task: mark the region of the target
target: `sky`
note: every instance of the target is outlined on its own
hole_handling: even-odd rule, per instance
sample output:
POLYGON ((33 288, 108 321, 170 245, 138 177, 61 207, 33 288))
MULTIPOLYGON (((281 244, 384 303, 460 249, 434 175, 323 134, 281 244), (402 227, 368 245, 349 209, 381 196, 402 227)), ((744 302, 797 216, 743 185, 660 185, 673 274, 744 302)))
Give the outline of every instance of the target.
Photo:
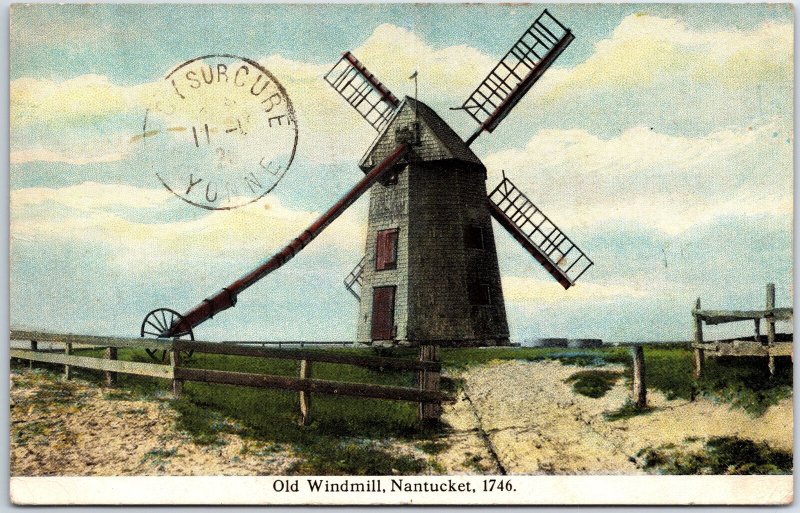
MULTIPOLYGON (((493 134, 483 134, 472 147, 488 168, 487 188, 497 184, 502 170, 596 262, 594 266, 566 292, 498 224, 494 227, 512 341, 540 337, 589 337, 615 341, 686 340, 691 336, 691 308, 698 296, 706 307, 754 309, 763 306, 765 283, 775 282, 779 307, 792 303, 793 17, 789 5, 567 5, 128 5, 14 5, 10 13, 10 326, 71 333, 137 336, 144 315, 163 306, 183 312, 244 274, 289 242, 360 179, 359 160, 377 134, 321 78, 345 50, 351 50, 398 98, 414 92, 410 74, 418 70, 419 98, 431 106, 465 139, 476 129, 473 120, 456 110, 545 6, 573 32, 576 39, 493 134), (298 138, 295 158, 277 186, 260 200, 229 210, 207 210, 186 203, 164 188, 154 171, 184 165, 178 152, 149 153, 137 139, 148 107, 170 70, 190 59, 207 54, 231 54, 257 61, 282 84, 295 109, 298 138)), ((341 282, 364 254, 368 197, 364 196, 290 263, 241 294, 237 306, 194 329, 200 340, 353 340, 358 306, 341 282)), ((749 324, 711 329, 709 334, 750 333, 749 324)))

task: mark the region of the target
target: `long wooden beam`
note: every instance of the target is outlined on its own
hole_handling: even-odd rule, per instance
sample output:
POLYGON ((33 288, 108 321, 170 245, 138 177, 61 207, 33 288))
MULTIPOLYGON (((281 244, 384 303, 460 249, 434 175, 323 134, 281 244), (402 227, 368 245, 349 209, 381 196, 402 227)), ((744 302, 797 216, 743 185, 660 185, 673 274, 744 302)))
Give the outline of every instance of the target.
POLYGON ((103 371, 124 373, 168 379, 174 379, 172 366, 147 363, 81 356, 16 349, 10 349, 10 358, 17 358, 41 362, 81 367, 103 371))
POLYGON ((718 324, 741 321, 761 319, 772 319, 776 321, 791 321, 793 318, 793 308, 775 308, 770 310, 704 310, 692 309, 692 315, 701 319, 707 324, 711 325, 718 324))
POLYGON ((452 401, 451 397, 439 391, 423 390, 413 388, 379 385, 338 382, 325 380, 245 373, 202 369, 182 368, 175 368, 175 379, 261 388, 271 388, 314 393, 417 402, 429 402, 452 401))
POLYGON ((692 344, 693 348, 705 351, 706 355, 713 356, 792 356, 793 343, 789 342, 779 342, 772 345, 766 345, 752 341, 742 340, 741 341, 696 343, 692 344))

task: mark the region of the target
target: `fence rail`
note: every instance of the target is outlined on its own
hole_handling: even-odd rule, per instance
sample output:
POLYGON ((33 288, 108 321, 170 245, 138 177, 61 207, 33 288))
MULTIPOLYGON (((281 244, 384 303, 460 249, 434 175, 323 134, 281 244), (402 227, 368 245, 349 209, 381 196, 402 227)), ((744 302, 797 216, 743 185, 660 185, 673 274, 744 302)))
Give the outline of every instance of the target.
POLYGON ((168 350, 172 349, 173 343, 172 339, 152 339, 98 336, 69 334, 61 334, 33 331, 11 330, 10 335, 10 340, 30 341, 60 343, 68 343, 88 346, 103 347, 130 348, 141 348, 146 347, 150 349, 163 349, 168 350))
POLYGON ((60 364, 110 372, 114 372, 169 379, 174 379, 174 369, 168 365, 134 362, 101 358, 53 353, 29 350, 11 349, 9 357, 47 363, 60 364))
POLYGON ((114 385, 117 373, 171 379, 174 395, 180 395, 184 381, 190 381, 295 391, 299 393, 302 424, 306 424, 310 419, 311 394, 322 394, 417 402, 419 417, 422 422, 438 421, 441 414, 441 403, 454 399, 439 390, 441 366, 438 356, 438 348, 431 346, 421 346, 418 360, 351 354, 340 354, 324 351, 248 347, 240 344, 177 340, 163 340, 73 335, 11 330, 10 340, 30 341, 31 349, 10 349, 10 357, 29 361, 65 365, 65 377, 69 379, 72 366, 105 371, 106 385, 114 385), (190 350, 199 353, 277 359, 295 360, 300 362, 300 377, 237 372, 187 367, 181 359, 181 353, 190 350), (416 373, 417 387, 407 387, 323 380, 311 378, 313 362, 360 366, 377 370, 411 371, 416 373), (117 348, 157 349, 170 351, 170 364, 134 362, 118 359, 117 348), (103 358, 72 354, 75 346, 106 348, 103 358), (64 344, 64 353, 38 351, 38 342, 64 344))
POLYGON ((793 321, 793 308, 775 308, 775 284, 766 284, 765 310, 705 310, 701 308, 701 301, 698 297, 692 310, 693 322, 694 377, 701 378, 707 356, 764 356, 768 358, 768 368, 771 376, 775 374, 775 356, 792 356, 793 348, 793 340, 789 342, 776 340, 775 321, 793 321), (753 341, 740 339, 722 340, 708 342, 703 339, 703 324, 714 325, 741 321, 754 321, 753 341), (766 321, 767 333, 765 338, 761 334, 761 320, 766 321))
POLYGON ((372 356, 352 355, 339 354, 322 351, 306 350, 288 350, 269 348, 248 347, 226 343, 217 343, 177 340, 173 342, 174 349, 182 351, 193 350, 197 352, 213 354, 259 357, 280 359, 303 360, 361 366, 381 370, 387 369, 398 370, 418 370, 441 371, 441 364, 437 361, 418 361, 403 359, 372 356))
POLYGON ((298 347, 302 348, 307 347, 321 347, 319 348, 336 347, 346 348, 349 347, 357 347, 353 341, 314 341, 303 340, 299 341, 226 341, 220 342, 225 344, 245 346, 258 346, 262 347, 273 346, 280 348, 287 347, 285 348, 298 347))

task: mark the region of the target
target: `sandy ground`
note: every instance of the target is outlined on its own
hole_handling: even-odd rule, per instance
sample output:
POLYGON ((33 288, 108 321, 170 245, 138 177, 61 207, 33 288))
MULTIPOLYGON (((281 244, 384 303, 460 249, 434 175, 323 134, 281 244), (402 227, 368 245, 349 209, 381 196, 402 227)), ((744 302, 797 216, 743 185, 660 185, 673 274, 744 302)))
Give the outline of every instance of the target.
POLYGON ((284 448, 242 440, 237 435, 221 434, 222 444, 196 445, 188 435, 175 429, 176 413, 165 400, 131 400, 124 397, 125 391, 99 388, 79 380, 64 382, 36 372, 25 372, 11 375, 11 474, 19 476, 46 475, 261 475, 282 474, 296 459, 284 448))
MULTIPOLYGON (((648 390, 648 404, 654 408, 654 412, 624 420, 606 421, 603 412, 617 410, 631 394, 622 380, 602 398, 590 398, 574 393, 565 380, 574 373, 588 368, 563 365, 558 362, 538 362, 506 361, 473 368, 464 374, 465 389, 503 467, 511 474, 643 474, 635 455, 645 447, 673 443, 677 445, 688 444, 687 438, 697 437, 703 439, 715 436, 738 436, 756 441, 765 441, 775 448, 792 450, 792 406, 790 397, 769 409, 762 417, 754 418, 726 404, 715 404, 708 400, 689 401, 679 400, 669 401, 659 392, 648 390)), ((606 370, 624 370, 624 367, 604 366, 606 370)))
MULTIPOLYGON (((708 401, 667 401, 663 395, 650 389, 647 396, 654 412, 611 423, 602 414, 618 409, 630 395, 623 379, 602 398, 595 399, 575 394, 565 380, 576 372, 588 369, 554 362, 503 361, 471 368, 458 376, 466 384, 456 403, 444 406, 443 419, 447 427, 436 443, 442 451, 426 455, 419 442, 381 441, 385 448, 429 460, 429 473, 454 474, 556 474, 643 474, 635 455, 645 447, 665 444, 688 445, 687 439, 726 435, 765 441, 775 448, 792 450, 792 406, 790 398, 769 409, 763 417, 752 418, 742 411, 708 401)), ((66 382, 37 371, 11 375, 11 475, 283 475, 298 460, 290 448, 240 438, 234 434, 221 434, 222 443, 199 445, 175 427, 177 414, 170 408, 167 394, 162 399, 138 400, 117 389, 104 389, 78 379, 66 382)), ((606 370, 624 370, 620 367, 604 366, 606 370)))
MULTIPOLYGON (((66 381, 41 371, 22 371, 11 374, 11 474, 16 476, 205 475, 286 475, 298 458, 289 447, 246 439, 231 433, 219 433, 220 442, 210 445, 196 445, 189 434, 176 428, 177 413, 169 406, 169 394, 154 399, 138 400, 123 389, 105 389, 78 379, 66 381)), ((477 419, 467 403, 461 402, 446 415, 455 419, 443 438, 434 442, 444 450, 436 455, 425 453, 419 441, 379 440, 375 444, 392 453, 427 460, 429 473, 462 474, 496 473, 497 469, 479 433, 477 419)), ((223 418, 221 421, 236 427, 235 421, 223 418)))

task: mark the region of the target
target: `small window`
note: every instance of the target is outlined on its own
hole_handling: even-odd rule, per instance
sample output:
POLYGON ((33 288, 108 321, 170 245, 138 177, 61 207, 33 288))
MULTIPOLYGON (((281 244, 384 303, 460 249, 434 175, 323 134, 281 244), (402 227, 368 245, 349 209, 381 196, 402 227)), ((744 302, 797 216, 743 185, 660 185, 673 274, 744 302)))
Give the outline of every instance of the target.
POLYGON ((482 227, 475 225, 468 225, 465 230, 465 244, 467 248, 480 249, 485 249, 484 242, 483 232, 482 227))
POLYGON ((470 288, 469 293, 471 305, 491 305, 491 297, 490 288, 488 284, 473 284, 470 288))
POLYGON ((396 269, 397 265, 397 251, 398 237, 399 229, 394 229, 382 230, 377 232, 376 249, 376 271, 385 270, 396 269))
POLYGON ((385 186, 392 186, 397 184, 399 176, 400 169, 396 166, 394 169, 389 171, 388 174, 381 178, 380 183, 385 186))

